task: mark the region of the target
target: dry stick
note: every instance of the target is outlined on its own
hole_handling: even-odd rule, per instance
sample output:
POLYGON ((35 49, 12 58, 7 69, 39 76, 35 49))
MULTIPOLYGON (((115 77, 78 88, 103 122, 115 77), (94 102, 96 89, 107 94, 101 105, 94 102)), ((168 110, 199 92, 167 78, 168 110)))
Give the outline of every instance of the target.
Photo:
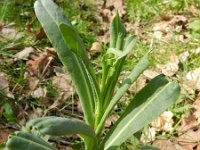
POLYGON ((17 83, 16 83, 11 92, 12 93, 13 93, 19 84, 17 83))
POLYGON ((42 76, 43 78, 46 71, 53 59, 53 57, 49 57, 49 60, 46 65, 42 73, 42 76))

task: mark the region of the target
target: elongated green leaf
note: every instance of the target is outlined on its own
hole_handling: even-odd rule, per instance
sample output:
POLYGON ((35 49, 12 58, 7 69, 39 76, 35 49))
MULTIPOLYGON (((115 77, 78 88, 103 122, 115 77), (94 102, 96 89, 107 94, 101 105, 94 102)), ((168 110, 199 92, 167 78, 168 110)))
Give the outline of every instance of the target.
POLYGON ((27 123, 25 129, 27 129, 29 131, 34 130, 38 130, 41 134, 45 135, 56 136, 61 136, 69 134, 82 134, 91 138, 95 138, 95 134, 93 128, 81 121, 77 119, 71 119, 59 117, 51 116, 48 117, 44 117, 31 120, 27 123))
POLYGON ((24 129, 24 130, 32 133, 38 135, 44 135, 57 136, 61 136, 69 134, 80 134, 80 135, 84 140, 86 145, 85 146, 89 149, 93 149, 96 147, 97 141, 95 133, 92 127, 79 120, 75 119, 62 118, 62 117, 49 116, 47 117, 43 117, 35 119, 32 120, 27 123, 25 128, 24 129))
POLYGON ((115 94, 113 98, 111 99, 110 103, 107 107, 105 112, 104 113, 102 118, 96 130, 97 135, 99 135, 103 127, 104 123, 114 107, 120 99, 125 93, 129 88, 134 81, 136 81, 136 80, 143 71, 148 67, 149 63, 147 55, 145 55, 137 64, 131 72, 129 76, 122 82, 122 84, 118 90, 115 94))
MULTIPOLYGON (((102 77, 101 88, 101 92, 98 105, 96 118, 95 127, 98 125, 100 120, 102 116, 102 111, 104 111, 106 107, 109 103, 111 98, 112 98, 114 92, 115 86, 118 80, 119 75, 121 71, 125 59, 125 55, 122 59, 118 60, 115 59, 116 55, 115 55, 107 50, 103 53, 102 66, 102 77)), ((125 29, 122 24, 119 17, 119 14, 117 14, 113 19, 113 20, 110 25, 110 31, 109 29, 110 35, 110 46, 108 47, 118 50, 122 50, 124 42, 125 33, 125 29)))
POLYGON ((117 147, 125 141, 132 135, 143 127, 150 123, 166 109, 176 101, 180 93, 180 89, 177 83, 173 82, 169 82, 163 75, 160 75, 155 78, 149 82, 149 84, 139 92, 131 102, 123 114, 120 118, 111 129, 106 136, 103 141, 101 145, 101 148, 106 150, 109 149, 109 150, 113 149, 117 147))
POLYGON ((15 134, 10 135, 6 144, 6 148, 9 150, 57 150, 53 147, 48 143, 42 139, 38 137, 28 133, 21 131, 20 132, 16 132, 15 134))
POLYGON ((109 53, 113 53, 116 57, 116 60, 120 59, 124 57, 132 50, 133 50, 134 45, 135 46, 136 41, 135 37, 134 39, 131 40, 133 41, 129 41, 131 42, 127 45, 128 46, 124 48, 124 51, 113 48, 109 48, 108 51, 109 53))
MULTIPOLYGON (((110 36, 110 44, 109 48, 113 48, 118 50, 122 50, 123 45, 124 41, 125 33, 125 29, 123 25, 120 20, 119 14, 117 13, 114 17, 110 25, 110 30, 109 28, 110 36)), ((116 60, 111 57, 116 57, 113 54, 107 51, 106 51, 103 56, 102 67, 102 90, 107 89, 106 84, 110 76, 108 75, 111 74, 112 76, 112 72, 110 73, 109 74, 111 68, 111 72, 113 68, 112 67, 113 61, 115 61, 116 60)), ((104 100, 104 95, 105 93, 103 91, 102 97, 104 100)), ((118 70, 121 70, 119 67, 118 70)), ((107 87, 109 84, 108 82, 107 87)), ((111 82, 110 79, 109 81, 111 82)))
POLYGON ((91 86, 93 91, 91 91, 95 100, 95 102, 97 102, 99 98, 100 91, 99 86, 97 82, 93 68, 91 66, 90 62, 88 58, 85 54, 85 49, 82 41, 78 35, 72 27, 73 26, 71 26, 67 24, 60 24, 59 28, 60 28, 62 35, 66 45, 68 45, 69 49, 73 51, 73 52, 77 54, 77 57, 80 57, 81 61, 83 61, 83 66, 84 64, 85 69, 90 81, 91 86))
MULTIPOLYGON (((110 35, 110 48, 115 48, 119 47, 118 48, 122 46, 116 46, 120 44, 118 43, 123 41, 120 40, 119 42, 118 38, 119 36, 123 36, 125 33, 125 29, 123 25, 120 20, 119 14, 117 13, 110 25, 110 31, 109 29, 110 35)), ((124 38, 119 38, 122 39, 124 38)))
POLYGON ((99 95, 99 86, 96 80, 96 78, 95 74, 88 57, 87 56, 83 42, 77 33, 70 24, 65 24, 61 23, 59 26, 61 33, 65 43, 71 51, 72 51, 77 54, 77 56, 81 57, 81 58, 84 63, 85 67, 86 67, 88 72, 92 79, 95 85, 96 90, 98 93, 99 95))
POLYGON ((125 43, 124 51, 122 56, 119 56, 121 57, 117 59, 119 59, 125 56, 132 50, 133 50, 134 47, 136 43, 136 37, 135 39, 132 35, 132 40, 126 45, 125 43))
MULTIPOLYGON (((94 72, 87 58, 87 56, 83 48, 76 50, 78 51, 74 50, 72 44, 66 45, 61 32, 59 28, 60 23, 67 24, 68 26, 72 26, 69 20, 65 17, 63 12, 55 3, 50 0, 37 0, 34 5, 36 15, 43 27, 47 36, 57 51, 58 55, 66 69, 70 75, 81 101, 81 103, 83 110, 86 122, 87 123, 93 126, 94 124, 94 111, 95 107, 94 105, 96 100, 94 99, 96 98, 93 91, 98 91, 97 87, 95 85, 95 90, 93 84, 97 82, 96 79, 94 72)), ((78 42, 80 42, 81 44, 80 38, 78 42)))
POLYGON ((59 26, 62 35, 66 45, 68 46, 68 48, 81 57, 85 57, 88 58, 85 55, 85 49, 83 43, 80 38, 76 32, 72 27, 71 25, 61 23, 59 26))
POLYGON ((127 55, 128 51, 124 52, 124 51, 126 50, 123 49, 124 43, 124 39, 126 32, 124 27, 121 21, 118 12, 114 17, 110 25, 110 31, 109 29, 110 35, 110 44, 109 48, 103 58, 103 63, 102 70, 103 68, 102 75, 102 92, 101 97, 103 100, 103 110, 105 110, 109 103, 111 98, 113 97, 114 90, 120 73, 125 60, 125 56, 127 55), (119 51, 123 51, 121 54, 121 56, 117 56, 117 55, 121 53, 119 51), (109 60, 106 59, 107 55, 110 56, 109 60))
POLYGON ((127 46, 128 48, 128 45, 132 42, 130 41, 134 41, 132 40, 136 38, 132 35, 131 35, 127 37, 126 38, 124 44, 124 50, 127 46))

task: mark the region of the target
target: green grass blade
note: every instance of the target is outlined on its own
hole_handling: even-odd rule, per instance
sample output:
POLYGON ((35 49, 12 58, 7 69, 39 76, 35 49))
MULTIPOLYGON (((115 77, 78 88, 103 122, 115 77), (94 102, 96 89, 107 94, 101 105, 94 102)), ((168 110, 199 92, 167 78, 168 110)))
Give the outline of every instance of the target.
POLYGON ((19 131, 14 134, 10 135, 6 144, 6 148, 9 150, 55 150, 57 149, 53 147, 48 143, 42 139, 38 137, 28 133, 21 131, 19 131))
POLYGON ((44 29, 47 36, 56 50, 57 50, 58 55, 65 68, 68 72, 69 73, 74 84, 80 99, 83 110, 86 123, 90 124, 92 127, 94 124, 94 118, 95 100, 94 93, 90 91, 94 91, 94 85, 90 83, 92 82, 96 83, 94 75, 91 67, 89 67, 88 62, 85 61, 87 56, 86 56, 85 52, 81 52, 79 51, 75 52, 69 48, 73 48, 69 43, 69 47, 66 44, 60 31, 59 26, 62 23, 66 24, 70 26, 72 26, 71 25, 70 21, 66 18, 62 10, 54 3, 50 0, 39 0, 35 2, 34 6, 37 18, 38 18, 44 29))
POLYGON ((157 117, 166 109, 174 103, 177 99, 180 93, 180 88, 177 83, 173 82, 170 82, 162 75, 155 77, 151 82, 150 80, 149 84, 138 93, 131 102, 123 114, 107 134, 103 141, 101 145, 101 148, 106 150, 109 149, 109 150, 113 149, 117 147, 124 142, 136 132, 142 128, 143 127, 152 122, 157 117))
POLYGON ((131 72, 129 76, 128 75, 127 79, 122 82, 122 84, 118 90, 115 94, 113 98, 111 99, 110 103, 107 107, 97 128, 96 131, 97 135, 99 135, 100 134, 102 129, 104 125, 104 123, 106 120, 106 119, 109 115, 116 104, 129 88, 133 82, 137 79, 142 72, 148 67, 149 63, 147 55, 145 55, 137 64, 131 72))

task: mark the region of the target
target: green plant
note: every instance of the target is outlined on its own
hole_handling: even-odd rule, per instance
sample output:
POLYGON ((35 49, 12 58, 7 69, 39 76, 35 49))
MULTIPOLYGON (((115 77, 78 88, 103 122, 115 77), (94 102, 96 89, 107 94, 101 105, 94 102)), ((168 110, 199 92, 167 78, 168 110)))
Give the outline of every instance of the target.
POLYGON ((191 31, 190 35, 191 39, 196 40, 194 41, 199 41, 200 35, 200 26, 199 28, 200 19, 196 19, 198 20, 195 20, 189 23, 188 26, 188 27, 191 31))
POLYGON ((183 10, 187 10, 188 9, 188 5, 190 5, 190 3, 194 3, 197 4, 197 2, 193 2, 189 0, 169 0, 165 1, 155 0, 142 0, 144 1, 138 0, 125 0, 125 1, 127 5, 127 9, 130 19, 131 20, 136 21, 141 24, 151 24, 162 16, 170 16, 172 12, 175 14, 182 14, 183 10))
POLYGON ((32 13, 33 9, 32 10, 31 4, 35 1, 33 0, 13 0, 11 1, 7 0, 4 0, 0 1, 0 21, 1 23, 10 22, 14 22, 16 23, 18 27, 22 27, 22 25, 24 30, 24 23, 28 21, 30 22, 34 21, 29 19, 31 19, 31 17, 23 17, 23 14, 28 12, 31 13, 32 13))
POLYGON ((121 71, 127 55, 134 47, 136 40, 133 36, 126 37, 125 29, 120 21, 118 13, 114 18, 110 26, 110 44, 108 50, 103 52, 102 65, 102 78, 99 82, 96 77, 95 72, 88 58, 82 41, 72 26, 70 22, 64 15, 62 10, 50 0, 37 0, 34 6, 36 14, 46 33, 50 41, 57 51, 58 55, 64 66, 70 75, 79 96, 84 115, 85 122, 77 119, 65 118, 52 116, 39 118, 29 121, 23 129, 23 131, 19 131, 14 134, 10 135, 5 148, 12 150, 20 150, 24 149, 29 150, 52 150, 56 149, 47 143, 48 137, 53 136, 62 136, 68 134, 79 134, 85 144, 85 149, 90 150, 108 150, 116 149, 124 142, 135 133, 151 122, 167 108, 175 102, 179 95, 180 90, 178 84, 165 78, 162 74, 151 80, 143 89, 136 94, 134 98, 129 104, 119 119, 114 125, 105 135, 103 134, 105 121, 112 112, 117 103, 130 86, 148 66, 148 53, 139 61, 126 79, 122 83, 118 89, 115 88, 121 71))
POLYGON ((133 0, 135 1, 129 0, 125 0, 125 1, 127 4, 127 11, 130 13, 128 13, 130 18, 134 20, 135 21, 140 21, 145 22, 153 20, 154 18, 160 16, 162 11, 160 10, 159 9, 160 4, 161 6, 161 1, 157 0, 143 0, 145 1, 137 0, 133 0))

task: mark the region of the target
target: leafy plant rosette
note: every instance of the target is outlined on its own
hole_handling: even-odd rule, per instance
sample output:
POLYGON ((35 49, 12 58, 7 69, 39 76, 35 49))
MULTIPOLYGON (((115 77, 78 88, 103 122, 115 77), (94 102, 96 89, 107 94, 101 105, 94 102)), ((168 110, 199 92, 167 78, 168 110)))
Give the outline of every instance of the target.
POLYGON ((76 119, 51 116, 34 119, 29 121, 22 130, 10 135, 5 147, 9 150, 56 150, 48 142, 48 137, 61 136, 69 134, 78 134, 84 140, 84 149, 89 150, 111 150, 119 148, 121 144, 131 137, 137 132, 150 123, 166 109, 176 101, 180 93, 180 89, 177 83, 173 81, 169 81, 164 75, 160 75, 151 80, 143 89, 138 92, 130 102, 118 120, 114 124, 107 133, 103 134, 105 122, 106 120, 112 112, 115 106, 131 85, 149 65, 148 58, 148 53, 142 57, 119 87, 120 88, 116 89, 116 84, 127 55, 135 46, 136 40, 134 36, 130 36, 126 37, 126 31, 120 20, 119 15, 114 16, 110 26, 110 44, 108 49, 103 53, 102 62, 102 77, 100 81, 98 81, 94 70, 88 57, 82 41, 70 22, 66 17, 61 9, 51 0, 37 0, 34 6, 36 15, 38 19, 43 27, 48 38, 56 50, 61 61, 71 77, 73 83, 79 96, 84 115, 84 121, 76 119))

